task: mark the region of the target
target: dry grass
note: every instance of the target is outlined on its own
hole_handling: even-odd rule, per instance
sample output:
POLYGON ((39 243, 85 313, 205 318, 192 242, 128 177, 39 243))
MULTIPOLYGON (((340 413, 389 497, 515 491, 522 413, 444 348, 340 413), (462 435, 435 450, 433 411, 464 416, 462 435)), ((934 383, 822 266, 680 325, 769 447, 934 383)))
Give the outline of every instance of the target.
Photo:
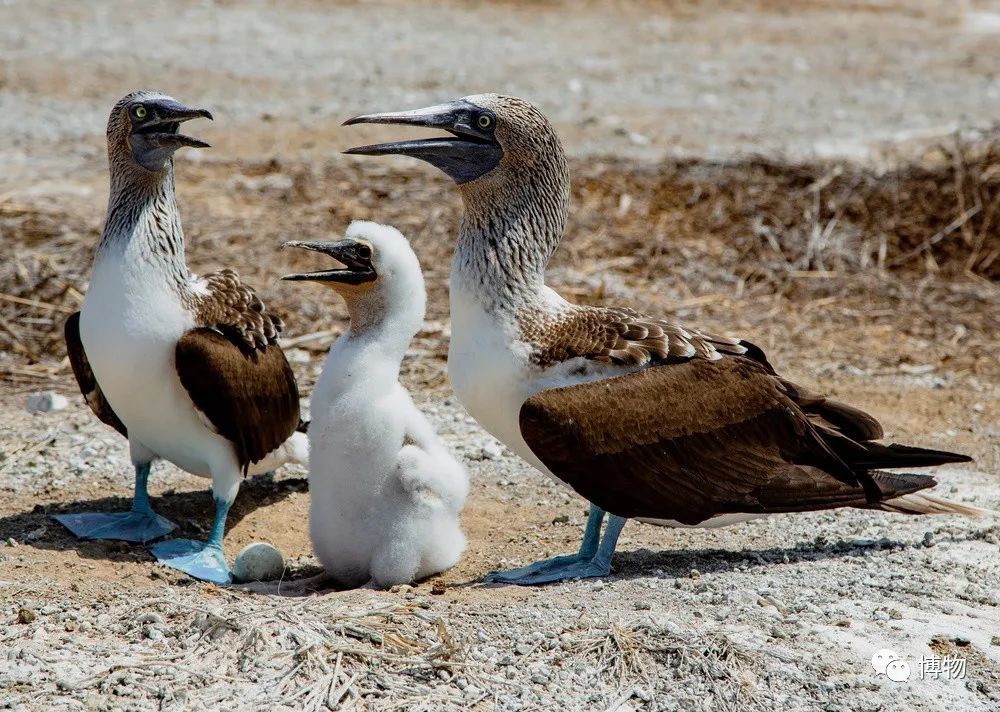
MULTIPOLYGON (((898 330, 958 346, 974 371, 987 354, 986 343, 995 328, 996 280, 1000 275, 1000 130, 999 126, 974 140, 957 138, 926 152, 924 160, 881 171, 841 162, 793 164, 754 158, 721 163, 686 160, 639 168, 618 161, 575 161, 573 214, 567 237, 553 264, 553 282, 574 299, 595 303, 627 297, 641 308, 669 310, 683 319, 729 319, 734 312, 749 318, 740 325, 766 323, 778 313, 805 316, 834 330, 886 316, 894 316, 898 330)), ((410 374, 431 387, 442 385, 447 313, 446 276, 461 202, 444 179, 420 169, 382 162, 330 162, 324 166, 287 164, 274 160, 251 164, 181 164, 181 192, 192 268, 200 272, 233 263, 287 321, 290 338, 321 332, 300 347, 322 351, 343 325, 343 308, 324 291, 276 282, 284 271, 308 267, 310 257, 275 251, 282 240, 331 234, 356 217, 393 223, 410 236, 428 277, 430 325, 414 346, 426 359, 409 359, 410 374), (280 173, 292 180, 267 182, 280 173)), ((24 389, 66 376, 61 328, 66 315, 79 307, 100 225, 51 205, 14 204, 0 197, 0 240, 10 248, 0 268, 0 377, 24 389)))
POLYGON ((292 708, 306 711, 353 707, 360 700, 385 700, 380 709, 405 708, 419 699, 427 709, 459 706, 462 700, 459 690, 434 684, 464 668, 461 646, 453 640, 444 619, 416 605, 392 604, 371 607, 347 604, 337 597, 313 597, 294 602, 282 599, 262 604, 261 598, 219 590, 205 602, 195 604, 171 596, 141 602, 130 611, 119 611, 118 620, 127 621, 114 631, 125 640, 145 640, 153 630, 166 631, 168 645, 148 645, 146 654, 105 658, 97 669, 83 677, 61 679, 57 686, 66 694, 85 699, 88 690, 129 697, 139 692, 158 698, 164 707, 209 708, 251 688, 257 691, 254 708, 292 708))

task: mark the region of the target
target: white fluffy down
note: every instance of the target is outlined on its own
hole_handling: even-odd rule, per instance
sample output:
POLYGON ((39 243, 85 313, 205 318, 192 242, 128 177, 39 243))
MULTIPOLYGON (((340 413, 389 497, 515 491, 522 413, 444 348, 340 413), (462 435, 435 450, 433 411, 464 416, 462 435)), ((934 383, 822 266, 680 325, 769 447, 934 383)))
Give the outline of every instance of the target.
POLYGON ((463 466, 452 457, 398 380, 399 367, 409 343, 423 322, 425 295, 419 264, 406 239, 394 228, 358 220, 350 225, 345 237, 366 240, 373 246, 373 264, 379 277, 369 289, 344 292, 352 315, 351 327, 332 346, 311 401, 310 448, 310 529, 314 551, 330 575, 342 585, 358 586, 369 582, 380 588, 410 582, 447 569, 458 562, 466 543, 458 521, 468 490, 468 476, 463 466))

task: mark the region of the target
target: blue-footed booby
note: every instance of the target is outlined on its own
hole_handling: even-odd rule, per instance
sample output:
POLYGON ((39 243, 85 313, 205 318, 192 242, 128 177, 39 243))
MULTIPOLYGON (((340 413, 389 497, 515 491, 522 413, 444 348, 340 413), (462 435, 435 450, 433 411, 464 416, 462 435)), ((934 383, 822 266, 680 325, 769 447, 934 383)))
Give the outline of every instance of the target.
POLYGON ((487 430, 538 469, 573 488, 592 504, 580 552, 490 576, 495 581, 529 584, 608 574, 619 534, 628 517, 673 526, 717 526, 777 512, 798 512, 848 506, 914 514, 943 513, 973 514, 978 510, 917 493, 936 484, 931 476, 882 472, 881 468, 917 467, 969 461, 964 455, 876 442, 884 433, 876 420, 861 410, 813 392, 782 378, 754 344, 620 307, 577 306, 566 301, 544 283, 545 268, 564 234, 569 204, 569 168, 560 140, 546 117, 527 100, 495 94, 480 94, 420 110, 362 115, 345 122, 408 125, 443 129, 448 136, 357 147, 346 153, 369 155, 402 154, 425 160, 448 174, 459 187, 465 208, 452 265, 450 296, 452 325, 448 369, 457 396, 473 417, 487 430), (606 514, 610 516, 602 539, 599 532, 606 514))
POLYGON ((468 476, 463 466, 454 459, 398 379, 401 362, 412 339, 423 323, 426 297, 420 266, 405 237, 393 227, 355 220, 340 240, 329 242, 290 242, 285 244, 330 255, 345 267, 288 275, 283 279, 315 282, 331 288, 347 302, 351 325, 332 345, 311 399, 310 446, 310 531, 314 552, 329 576, 340 586, 354 587, 364 584, 382 588, 421 579, 454 566, 465 548, 465 538, 459 526, 459 515, 468 492, 468 476))
POLYGON ((206 143, 177 132, 181 123, 198 117, 213 118, 205 109, 191 109, 158 92, 132 92, 113 107, 106 129, 111 183, 108 211, 82 310, 70 317, 65 327, 66 348, 81 391, 97 417, 127 438, 135 473, 135 491, 131 512, 67 514, 55 517, 78 537, 146 542, 168 535, 176 525, 152 511, 146 489, 151 463, 160 457, 195 475, 211 478, 217 514, 207 543, 178 539, 159 542, 151 548, 159 561, 204 580, 229 583, 231 578, 222 547, 227 512, 237 493, 241 476, 267 471, 289 460, 306 461, 307 436, 299 431, 299 398, 295 378, 276 340, 283 323, 230 268, 198 278, 186 266, 180 213, 175 199, 173 153, 181 147, 208 147, 206 143))

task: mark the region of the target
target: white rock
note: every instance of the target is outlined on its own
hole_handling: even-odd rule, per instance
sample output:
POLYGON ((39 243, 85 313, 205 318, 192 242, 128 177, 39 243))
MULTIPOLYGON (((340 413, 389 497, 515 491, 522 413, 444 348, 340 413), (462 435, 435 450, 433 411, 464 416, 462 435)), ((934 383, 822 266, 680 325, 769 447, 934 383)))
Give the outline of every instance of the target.
POLYGON ((32 414, 55 412, 65 409, 68 405, 68 399, 60 394, 50 391, 30 393, 25 406, 27 411, 32 414))

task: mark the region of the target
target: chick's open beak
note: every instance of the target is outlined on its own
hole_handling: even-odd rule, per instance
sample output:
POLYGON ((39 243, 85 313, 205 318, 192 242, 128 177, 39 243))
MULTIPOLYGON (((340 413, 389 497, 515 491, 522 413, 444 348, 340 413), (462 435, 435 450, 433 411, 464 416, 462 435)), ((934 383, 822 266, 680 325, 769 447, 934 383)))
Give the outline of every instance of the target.
POLYGON ((371 248, 354 240, 345 239, 337 241, 317 242, 290 241, 283 244, 283 248, 294 247, 322 253, 332 257, 345 266, 341 268, 285 275, 281 279, 292 281, 311 281, 323 283, 335 283, 356 285, 372 281, 377 277, 371 261, 371 248))

